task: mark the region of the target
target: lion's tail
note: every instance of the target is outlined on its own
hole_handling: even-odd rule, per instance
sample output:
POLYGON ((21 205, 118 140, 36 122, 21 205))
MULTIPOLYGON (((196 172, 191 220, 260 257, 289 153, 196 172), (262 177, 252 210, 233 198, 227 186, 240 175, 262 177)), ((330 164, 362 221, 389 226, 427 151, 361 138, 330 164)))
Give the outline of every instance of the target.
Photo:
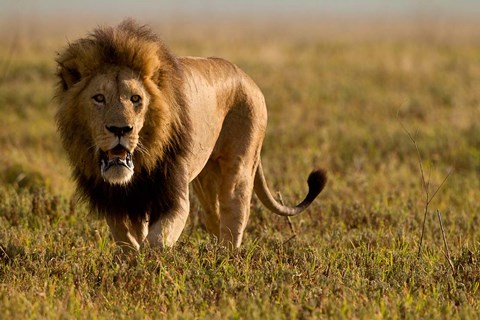
POLYGON ((327 176, 325 170, 315 170, 310 173, 307 181, 309 188, 308 194, 302 202, 294 207, 284 206, 274 199, 269 190, 264 174, 261 162, 260 161, 255 175, 254 188, 256 194, 262 203, 271 211, 282 216, 293 216, 299 214, 307 208, 325 187, 327 180, 327 176))

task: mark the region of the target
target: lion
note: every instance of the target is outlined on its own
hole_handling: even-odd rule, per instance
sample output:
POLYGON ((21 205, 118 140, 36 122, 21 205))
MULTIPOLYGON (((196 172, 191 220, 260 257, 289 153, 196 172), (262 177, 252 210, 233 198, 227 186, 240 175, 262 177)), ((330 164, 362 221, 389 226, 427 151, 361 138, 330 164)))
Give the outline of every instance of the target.
POLYGON ((123 248, 137 250, 145 243, 161 248, 173 246, 181 234, 189 214, 189 185, 191 185, 203 209, 200 214, 207 231, 217 237, 220 244, 237 249, 241 244, 250 211, 250 205, 253 191, 268 209, 279 215, 292 216, 304 211, 324 188, 327 180, 325 170, 313 170, 308 179, 309 191, 304 200, 295 207, 287 207, 277 202, 269 191, 263 171, 260 155, 267 124, 267 111, 264 96, 253 80, 235 65, 221 58, 179 57, 174 55, 148 26, 142 26, 132 20, 125 20, 116 27, 99 27, 86 37, 70 43, 56 58, 58 82, 55 96, 59 106, 56 115, 57 128, 72 168, 72 174, 80 197, 105 218, 114 241, 123 248))

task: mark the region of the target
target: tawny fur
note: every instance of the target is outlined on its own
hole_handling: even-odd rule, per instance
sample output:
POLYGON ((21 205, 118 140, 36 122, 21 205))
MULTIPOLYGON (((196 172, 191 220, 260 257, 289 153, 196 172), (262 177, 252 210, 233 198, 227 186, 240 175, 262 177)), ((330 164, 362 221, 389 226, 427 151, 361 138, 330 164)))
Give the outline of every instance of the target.
POLYGON ((281 205, 273 198, 268 190, 260 162, 260 152, 265 133, 267 118, 265 102, 262 94, 254 82, 236 66, 222 59, 212 58, 175 57, 150 29, 127 20, 115 28, 99 28, 89 36, 71 43, 57 58, 59 81, 56 94, 59 107, 56 117, 59 132, 73 168, 73 174, 79 188, 79 194, 96 210, 105 216, 113 236, 118 243, 137 250, 146 239, 151 245, 170 246, 176 242, 183 228, 189 212, 189 183, 193 182, 193 187, 203 207, 202 218, 208 230, 227 246, 236 247, 240 245, 249 215, 251 195, 254 189, 266 206, 277 214, 294 215, 304 210, 323 189, 327 178, 324 171, 314 171, 309 178, 309 193, 301 204, 292 208, 281 205), (100 173, 99 157, 118 143, 133 153, 134 174, 122 175, 127 169, 118 169, 118 182, 100 173), (124 136, 116 136, 107 129, 113 126, 127 126, 132 131, 124 136), (132 102, 131 95, 142 96, 142 103, 137 105, 132 102), (92 100, 99 93, 105 96, 105 102, 99 103, 92 100))

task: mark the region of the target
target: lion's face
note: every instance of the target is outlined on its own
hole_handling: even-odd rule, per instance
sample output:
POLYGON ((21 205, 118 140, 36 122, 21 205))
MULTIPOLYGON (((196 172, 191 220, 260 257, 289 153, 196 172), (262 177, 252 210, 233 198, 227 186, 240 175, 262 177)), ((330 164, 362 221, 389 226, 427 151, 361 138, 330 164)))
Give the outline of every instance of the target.
POLYGON ((144 124, 145 116, 150 100, 150 96, 138 75, 125 66, 116 68, 110 68, 104 73, 100 72, 93 77, 80 95, 80 108, 83 108, 87 128, 90 129, 93 146, 84 146, 91 149, 92 160, 98 162, 98 169, 106 182, 113 184, 126 184, 132 179, 135 163, 134 152, 137 148, 141 150, 142 146, 139 133, 144 124))

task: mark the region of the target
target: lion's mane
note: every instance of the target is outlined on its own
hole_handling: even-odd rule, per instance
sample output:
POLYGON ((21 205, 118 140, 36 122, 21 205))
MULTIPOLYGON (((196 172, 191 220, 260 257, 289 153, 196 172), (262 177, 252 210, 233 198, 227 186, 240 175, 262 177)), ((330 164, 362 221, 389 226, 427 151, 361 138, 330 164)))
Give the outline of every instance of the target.
POLYGON ((56 92, 56 98, 60 106, 56 116, 57 127, 73 169, 73 176, 78 186, 78 194, 102 215, 127 215, 131 220, 148 219, 152 224, 163 213, 177 205, 176 195, 187 178, 186 173, 178 171, 181 166, 177 165, 189 151, 190 141, 190 120, 184 111, 186 100, 181 90, 183 81, 181 66, 176 58, 148 27, 138 25, 129 19, 116 28, 106 27, 97 29, 87 37, 69 44, 57 58, 59 80, 56 92), (140 135, 140 139, 144 152, 135 151, 133 155, 135 163, 135 172, 131 182, 124 186, 107 184, 101 177, 98 163, 93 156, 92 148, 95 144, 82 115, 83 109, 78 107, 78 96, 87 86, 92 77, 100 72, 106 72, 114 66, 126 66, 139 74, 151 98, 140 135))

